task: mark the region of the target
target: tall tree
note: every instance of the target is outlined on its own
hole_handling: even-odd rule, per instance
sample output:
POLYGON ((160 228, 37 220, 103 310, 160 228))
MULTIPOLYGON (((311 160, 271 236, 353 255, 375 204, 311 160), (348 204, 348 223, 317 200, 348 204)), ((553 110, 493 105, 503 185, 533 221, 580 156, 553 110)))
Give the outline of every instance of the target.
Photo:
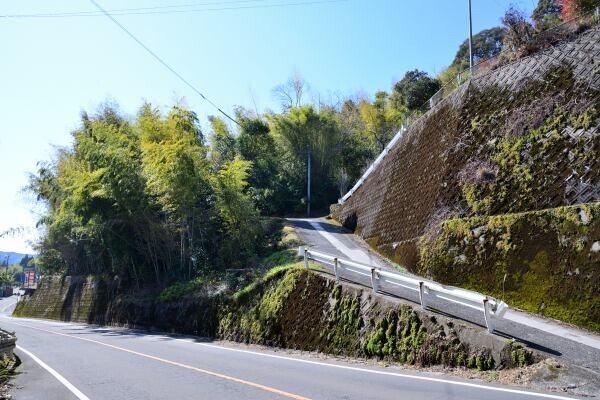
MULTIPOLYGON (((38 223, 46 229, 36 247, 36 264, 47 273, 98 274, 114 277, 125 283, 165 285, 174 280, 190 278, 197 275, 250 261, 262 242, 255 208, 246 189, 248 172, 253 164, 234 157, 226 160, 217 168, 212 168, 196 114, 180 105, 172 107, 165 117, 151 104, 144 104, 134 119, 124 117, 112 106, 105 106, 94 116, 83 114, 81 126, 73 132, 73 145, 58 151, 53 161, 40 165, 38 173, 31 177, 30 188, 46 206, 47 212, 38 223)), ((213 121, 215 128, 222 126, 213 121)))
POLYGON ((196 233, 200 221, 206 221, 210 218, 207 201, 210 191, 208 164, 206 158, 207 151, 202 142, 202 136, 196 114, 179 106, 173 107, 165 120, 161 119, 157 111, 145 105, 140 114, 142 165, 150 195, 154 197, 179 235, 179 266, 191 277, 196 252, 194 236, 199 233, 202 239, 206 235, 201 231, 196 233))
POLYGON ((508 50, 514 53, 520 51, 533 38, 534 32, 534 28, 528 21, 523 11, 511 6, 504 15, 501 20, 506 31, 503 41, 508 50))
POLYGON ((292 203, 297 207, 301 205, 301 199, 305 200, 307 177, 307 158, 310 153, 311 159, 311 175, 313 184, 312 197, 314 204, 314 209, 323 208, 337 199, 337 192, 334 181, 334 173, 339 161, 341 146, 341 137, 339 128, 332 114, 328 111, 316 112, 312 106, 303 106, 290 109, 288 113, 271 116, 270 123, 276 139, 283 152, 281 163, 282 172, 286 178, 292 198, 292 203))
POLYGON ((559 2, 561 9, 561 13, 563 20, 569 20, 581 16, 585 14, 590 13, 600 6, 600 0, 560 0, 559 2))
POLYGON ((211 125, 212 131, 209 138, 210 142, 210 157, 215 170, 219 170, 228 162, 232 161, 236 155, 236 140, 230 131, 225 121, 221 118, 213 116, 209 116, 209 121, 211 125))
POLYGON ((295 72, 285 83, 277 85, 272 91, 273 97, 280 102, 282 109, 285 111, 289 110, 294 107, 298 107, 302 105, 304 96, 309 89, 309 85, 298 72, 295 72))
POLYGON ((410 110, 414 110, 418 109, 440 89, 440 84, 435 78, 431 78, 426 72, 415 69, 406 73, 403 78, 394 85, 391 100, 395 107, 398 109, 400 105, 405 106, 410 110))
MULTIPOLYGON (((31 177, 30 187, 48 207, 48 214, 39 221, 46 227, 46 232, 37 247, 39 254, 36 264, 53 271, 68 268, 70 273, 99 273, 122 274, 129 265, 125 255, 132 253, 125 238, 135 237, 137 224, 133 215, 146 207, 144 192, 144 180, 140 173, 141 167, 138 137, 131 125, 111 105, 103 107, 95 117, 82 114, 82 126, 73 133, 74 142, 72 149, 60 149, 56 161, 42 165, 37 175, 31 177)), ((144 257, 134 251, 130 259, 144 257)))
POLYGON ((280 170, 281 153, 267 123, 259 118, 252 117, 243 110, 238 110, 237 118, 241 125, 238 141, 238 147, 241 158, 252 162, 248 177, 249 191, 255 203, 262 213, 269 215, 276 214, 284 214, 286 210, 286 202, 289 198, 289 193, 280 170))
POLYGON ((406 110, 407 108, 404 103, 405 100, 399 92, 397 92, 397 97, 391 99, 385 91, 380 91, 375 94, 375 101, 372 103, 363 100, 359 105, 360 114, 364 122, 365 130, 368 139, 377 154, 381 152, 389 142, 401 126, 405 113, 399 110, 406 110))
POLYGON ((362 173, 366 168, 369 162, 375 158, 380 150, 380 144, 369 133, 366 122, 361 114, 361 103, 365 99, 359 100, 358 104, 354 99, 347 99, 343 104, 337 116, 342 138, 342 145, 340 166, 336 172, 336 178, 339 190, 340 196, 346 193, 350 186, 359 179, 362 173))
MULTIPOLYGON (((483 30, 474 35, 472 40, 473 58, 475 63, 477 63, 495 56, 500 53, 503 47, 503 40, 506 33, 505 29, 502 27, 495 27, 483 30)), ((450 67, 455 67, 458 72, 469 68, 469 44, 468 39, 465 39, 460 46, 450 67)))
POLYGON ((236 158, 224 164, 212 180, 216 196, 216 205, 218 214, 223 221, 222 230, 227 240, 222 241, 219 250, 222 261, 227 265, 240 266, 242 262, 253 255, 260 240, 261 231, 257 212, 250 197, 246 192, 248 181, 248 174, 253 162, 236 158))

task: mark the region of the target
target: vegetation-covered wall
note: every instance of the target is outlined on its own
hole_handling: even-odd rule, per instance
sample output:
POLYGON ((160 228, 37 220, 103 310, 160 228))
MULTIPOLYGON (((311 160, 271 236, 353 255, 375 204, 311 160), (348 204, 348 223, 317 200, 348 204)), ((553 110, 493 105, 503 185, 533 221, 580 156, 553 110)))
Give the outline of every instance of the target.
POLYGON ((450 284, 466 287, 505 299, 509 304, 535 313, 539 312, 551 317, 576 324, 600 332, 600 202, 587 205, 565 207, 522 213, 448 220, 444 222, 435 236, 422 239, 420 245, 421 259, 417 269, 419 273, 450 284))
POLYGON ((107 301, 106 292, 117 288, 98 279, 45 278, 41 286, 32 297, 19 303, 14 314, 19 316, 40 317, 94 323, 158 328, 163 331, 189 333, 210 337, 339 355, 382 358, 392 361, 425 366, 431 365, 464 366, 484 370, 504 366, 523 365, 532 362, 532 354, 519 346, 488 334, 484 331, 428 314, 411 306, 373 296, 369 290, 342 286, 323 276, 301 269, 279 269, 232 296, 214 295, 200 291, 169 301, 155 297, 144 297, 140 294, 115 295, 113 300, 107 301))
MULTIPOLYGON (((508 358, 502 359, 501 352, 506 344, 486 336, 480 344, 462 342, 459 331, 467 328, 455 325, 448 321, 441 321, 410 306, 387 301, 379 297, 373 297, 369 291, 342 286, 325 277, 300 269, 288 271, 281 279, 270 280, 255 288, 249 296, 227 307, 220 318, 219 336, 231 340, 347 356, 384 358, 391 361, 425 366, 441 364, 449 366, 466 366, 485 370, 513 363, 508 358)), ((528 363, 529 355, 522 353, 522 362, 528 363)))
POLYGON ((594 28, 570 42, 502 67, 488 75, 475 79, 447 98, 409 128, 401 140, 361 187, 334 212, 340 221, 355 227, 366 238, 370 238, 382 250, 390 253, 403 242, 421 236, 432 226, 447 218, 520 212, 600 200, 600 143, 599 137, 600 98, 600 72, 596 61, 600 39, 600 28, 594 28))
POLYGON ((596 271, 600 267, 599 258, 570 252, 560 255, 565 250, 563 238, 587 245, 599 239, 593 229, 586 236, 578 231, 588 229, 586 224, 568 232, 559 232, 556 224, 563 224, 552 217, 538 219, 535 228, 523 226, 509 239, 509 247, 469 258, 469 273, 446 260, 454 260, 452 243, 471 239, 456 221, 466 217, 465 223, 492 216, 488 221, 530 221, 512 214, 554 208, 558 208, 544 215, 559 215, 569 205, 588 204, 587 209, 596 209, 594 203, 600 201, 600 70, 598 66, 600 27, 586 31, 573 40, 502 67, 465 85, 410 127, 401 140, 361 187, 344 203, 335 208, 334 214, 342 223, 358 232, 374 247, 410 269, 456 285, 469 286, 498 296, 498 285, 506 271, 521 271, 527 263, 549 265, 530 268, 528 277, 545 283, 545 287, 534 294, 516 276, 508 276, 507 298, 511 304, 536 312, 544 301, 546 314, 598 330, 598 313, 585 315, 595 309, 591 301, 579 312, 573 302, 598 295, 597 275, 574 285, 567 271, 583 270, 596 271), (580 284, 586 287, 570 301, 561 302, 565 293, 580 284), (419 248, 419 243, 435 243, 438 235, 439 247, 428 252, 419 248), (500 257, 504 267, 494 264, 500 257), (541 254, 530 252, 535 247, 541 254))
POLYGON ((51 276, 43 278, 34 294, 18 303, 13 315, 21 317, 31 317, 87 323, 115 325, 119 326, 156 328, 165 331, 173 331, 204 336, 214 336, 217 325, 216 310, 220 300, 220 296, 208 296, 204 293, 193 296, 174 299, 170 301, 161 301, 161 297, 150 291, 124 291, 119 289, 118 282, 110 281, 94 276, 83 277, 77 276, 51 276))
POLYGON ((107 303, 107 284, 103 281, 90 277, 68 276, 64 277, 52 276, 41 280, 33 296, 26 297, 24 301, 18 302, 14 314, 16 316, 26 316, 38 318, 52 319, 82 322, 95 322, 96 310, 105 311, 107 303))

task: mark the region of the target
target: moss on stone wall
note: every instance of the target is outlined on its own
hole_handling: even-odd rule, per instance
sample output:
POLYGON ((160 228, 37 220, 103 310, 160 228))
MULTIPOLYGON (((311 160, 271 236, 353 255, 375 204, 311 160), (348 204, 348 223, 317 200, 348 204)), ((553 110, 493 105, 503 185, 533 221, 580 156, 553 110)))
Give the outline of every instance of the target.
POLYGON ((33 295, 18 302, 13 315, 21 317, 29 317, 108 325, 155 328, 160 330, 208 336, 214 336, 216 329, 216 309, 220 301, 220 297, 200 296, 193 296, 168 302, 161 301, 157 293, 146 291, 119 293, 117 282, 107 281, 101 277, 89 276, 85 277, 73 276, 51 276, 43 278, 33 295))
MULTIPOLYGON (((503 67, 468 82, 443 100, 420 119, 411 124, 401 140, 391 149, 382 162, 346 201, 332 209, 335 218, 346 226, 356 231, 381 253, 412 270, 419 261, 411 242, 435 233, 443 219, 511 214, 600 201, 600 100, 599 71, 596 67, 594 46, 597 42, 600 28, 596 27, 571 41, 503 67)), ((512 243, 514 252, 522 252, 517 243, 512 243)), ((486 263, 476 267, 486 269, 486 263)))
MULTIPOLYGON (((567 190, 565 173, 577 175, 593 186, 600 184, 599 174, 591 169, 600 159, 598 140, 589 140, 590 136, 596 135, 592 131, 588 134, 582 133, 598 124, 600 116, 600 107, 590 101, 587 107, 583 107, 572 99, 580 97, 571 92, 569 97, 563 92, 551 92, 546 99, 547 107, 534 111, 538 113, 534 118, 542 122, 536 124, 508 118, 504 122, 493 112, 490 116, 500 127, 484 133, 495 138, 489 143, 485 152, 479 152, 478 161, 468 164, 461 172, 459 182, 463 199, 468 207, 469 215, 489 215, 534 210, 546 204, 555 204, 563 199, 567 190), (503 129, 509 131, 503 135, 496 132, 503 129)), ((524 90, 535 91, 538 85, 532 84, 524 90)), ((518 109, 518 113, 525 113, 531 110, 518 109)), ((567 70, 558 76, 569 75, 567 70)), ((518 118, 532 118, 520 114, 518 118)))
POLYGON ((83 277, 64 277, 52 276, 42 280, 34 296, 27 301, 23 301, 18 303, 14 312, 14 316, 31 316, 39 318, 66 320, 81 322, 94 322, 96 318, 107 307, 107 287, 106 283, 91 276, 83 277))
MULTIPOLYGON (((300 267, 273 269, 239 296, 210 296, 206 293, 200 293, 175 301, 160 300, 158 293, 136 292, 115 294, 116 287, 99 278, 63 277, 45 278, 33 296, 20 302, 14 315, 113 325, 153 328, 163 331, 192 334, 236 341, 355 357, 369 357, 422 366, 438 365, 461 366, 486 370, 499 366, 522 365, 513 363, 513 347, 492 354, 491 349, 502 348, 502 340, 489 335, 484 331, 442 320, 411 306, 373 296, 370 290, 340 285, 332 279, 300 267), (458 330, 471 340, 471 344, 461 342, 458 330)), ((515 355, 516 359, 531 362, 529 350, 521 349, 515 355)))
POLYGON ((332 354, 359 357, 372 357, 421 366, 439 365, 472 367, 482 370, 492 369, 497 364, 488 349, 472 347, 460 341, 451 323, 443 324, 418 312, 408 305, 389 303, 382 299, 375 298, 363 290, 344 287, 325 277, 300 269, 288 270, 283 277, 266 282, 250 301, 230 305, 222 311, 218 335, 225 339, 305 350, 314 350, 332 354))
POLYGON ((434 239, 421 241, 421 258, 417 272, 444 283, 473 289, 505 300, 508 304, 531 312, 538 313, 600 332, 600 202, 576 206, 565 207, 533 212, 450 220, 443 223, 440 232, 434 239))

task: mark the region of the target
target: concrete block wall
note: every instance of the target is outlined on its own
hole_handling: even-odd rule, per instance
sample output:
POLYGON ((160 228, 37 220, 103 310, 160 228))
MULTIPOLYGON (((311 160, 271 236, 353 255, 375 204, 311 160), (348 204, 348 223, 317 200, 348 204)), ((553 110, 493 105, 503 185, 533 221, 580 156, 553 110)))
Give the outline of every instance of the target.
MULTIPOLYGON (((501 67, 464 85, 410 126, 404 136, 358 190, 342 204, 335 208, 334 215, 339 221, 353 228, 372 245, 389 253, 400 247, 412 247, 432 224, 449 216, 456 217, 477 216, 467 207, 460 185, 460 175, 470 163, 480 160, 488 160, 492 157, 490 148, 499 140, 516 135, 511 129, 520 124, 538 125, 544 120, 519 122, 522 116, 551 114, 558 108, 568 105, 569 109, 600 109, 600 28, 596 27, 583 33, 575 39, 501 67), (551 82, 560 68, 569 71, 568 80, 572 85, 561 89, 551 82), (479 135, 474 135, 473 123, 485 121, 479 135)), ((565 125, 560 132, 561 137, 567 139, 563 147, 549 146, 524 155, 532 165, 552 164, 552 170, 545 175, 535 175, 539 201, 534 205, 515 204, 509 199, 495 203, 488 215, 518 212, 600 201, 600 160, 584 156, 600 151, 600 122, 596 119, 585 129, 565 125)))

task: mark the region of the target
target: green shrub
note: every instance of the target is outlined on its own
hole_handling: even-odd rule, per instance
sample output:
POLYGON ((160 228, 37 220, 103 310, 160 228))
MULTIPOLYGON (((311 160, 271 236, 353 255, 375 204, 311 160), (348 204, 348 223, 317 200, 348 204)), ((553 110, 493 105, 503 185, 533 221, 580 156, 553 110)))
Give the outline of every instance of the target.
POLYGON ((205 284, 205 280, 200 277, 193 280, 185 282, 178 282, 166 288, 162 291, 158 297, 159 302, 169 302, 179 300, 199 289, 205 284))

